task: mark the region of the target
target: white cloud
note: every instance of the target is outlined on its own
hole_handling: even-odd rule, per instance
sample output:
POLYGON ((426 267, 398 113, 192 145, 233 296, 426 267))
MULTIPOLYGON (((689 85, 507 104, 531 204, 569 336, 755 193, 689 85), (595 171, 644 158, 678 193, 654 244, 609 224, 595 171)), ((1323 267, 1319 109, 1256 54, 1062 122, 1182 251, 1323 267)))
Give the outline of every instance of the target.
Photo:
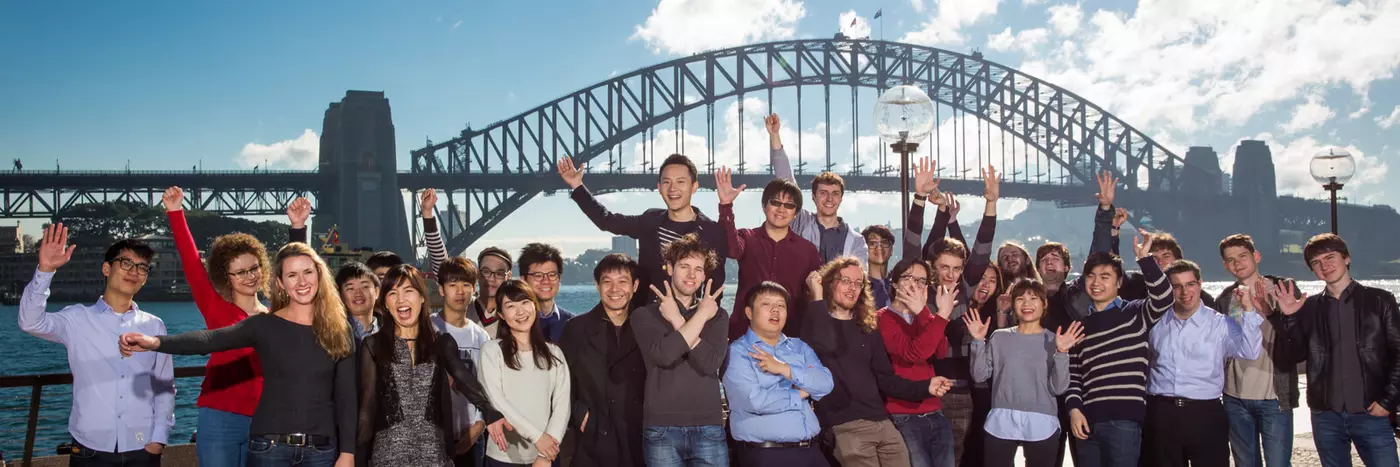
POLYGON ((1358 92, 1362 98, 1360 108, 1348 115, 1348 118, 1353 120, 1361 117, 1367 114, 1372 107, 1373 103, 1369 97, 1369 91, 1358 92))
POLYGON ((924 0, 911 0, 911 5, 916 12, 924 12, 924 0))
POLYGON ((1049 23, 1058 34, 1065 35, 1069 35, 1073 34, 1079 30, 1083 16, 1083 12, 1079 4, 1052 5, 1048 10, 1050 16, 1049 23))
POLYGON ((656 54, 684 55, 760 41, 787 39, 794 36, 797 22, 807 13, 801 0, 661 0, 642 25, 637 25, 631 39, 641 40, 656 54))
POLYGON ((1397 105, 1388 116, 1374 118, 1377 124, 1383 129, 1388 129, 1400 121, 1400 105, 1397 105))
POLYGON ((842 34, 849 38, 856 39, 870 38, 871 27, 867 19, 857 14, 854 10, 850 10, 841 14, 838 20, 838 25, 842 34))
POLYGON ((242 168, 251 168, 255 167, 306 170, 315 168, 319 160, 319 137, 312 129, 306 129, 299 137, 270 144, 249 143, 244 146, 234 162, 242 168))
POLYGON ((965 41, 961 29, 984 19, 995 16, 1000 0, 941 0, 938 5, 937 14, 922 23, 917 30, 907 33, 900 41, 932 46, 941 45, 959 45, 965 41))
POLYGON ((1318 93, 1313 93, 1308 96, 1305 102, 1296 107, 1290 120, 1281 126, 1285 133, 1295 133, 1299 131, 1315 128, 1335 116, 1335 112, 1322 101, 1322 96, 1318 93))
POLYGON ((1046 42, 1049 32, 1043 28, 1024 30, 1013 35, 1009 27, 999 33, 988 37, 988 47, 993 50, 1003 52, 1016 48, 1027 54, 1033 53, 1038 47, 1046 42))

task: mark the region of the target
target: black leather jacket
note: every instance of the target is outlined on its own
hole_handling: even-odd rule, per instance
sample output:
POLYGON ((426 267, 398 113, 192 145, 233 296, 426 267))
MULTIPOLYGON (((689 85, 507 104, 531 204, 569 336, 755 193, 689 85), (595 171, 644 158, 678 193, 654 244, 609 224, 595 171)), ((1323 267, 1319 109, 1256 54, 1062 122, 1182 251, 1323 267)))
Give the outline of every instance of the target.
MULTIPOLYGON (((1378 402, 1386 411, 1395 412, 1400 401, 1400 315, 1394 295, 1384 290, 1355 283, 1348 297, 1357 315, 1357 348, 1362 369, 1361 382, 1364 386, 1364 400, 1378 402)), ((1335 347, 1348 344, 1331 342, 1326 313, 1330 311, 1324 301, 1325 292, 1308 298, 1298 313, 1283 318, 1283 330, 1287 337, 1288 353, 1294 362, 1308 360, 1307 373, 1309 383, 1307 387, 1307 402, 1311 408, 1330 411, 1329 391, 1333 390, 1327 382, 1330 375, 1329 354, 1335 347)))

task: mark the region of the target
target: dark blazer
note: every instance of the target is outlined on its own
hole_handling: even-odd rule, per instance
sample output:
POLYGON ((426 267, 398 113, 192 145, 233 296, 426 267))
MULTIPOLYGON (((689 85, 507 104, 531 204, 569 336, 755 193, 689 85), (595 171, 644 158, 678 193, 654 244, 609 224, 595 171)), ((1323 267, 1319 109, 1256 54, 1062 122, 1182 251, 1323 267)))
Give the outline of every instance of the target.
POLYGON ((643 405, 647 368, 633 333, 630 319, 622 325, 620 337, 615 337, 600 303, 587 313, 579 315, 565 324, 563 334, 558 344, 569 366, 572 382, 573 407, 569 434, 577 440, 572 465, 577 467, 600 466, 644 466, 642 453, 643 405), (580 430, 585 414, 589 414, 586 425, 580 430))

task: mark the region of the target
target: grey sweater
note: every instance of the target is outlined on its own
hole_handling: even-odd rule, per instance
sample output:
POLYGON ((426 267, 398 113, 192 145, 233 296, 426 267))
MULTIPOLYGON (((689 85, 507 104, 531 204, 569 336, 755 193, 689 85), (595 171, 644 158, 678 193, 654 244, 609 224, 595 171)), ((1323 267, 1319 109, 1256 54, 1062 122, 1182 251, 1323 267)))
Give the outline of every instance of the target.
POLYGON ((1067 353, 1057 352, 1055 345, 1055 334, 1047 330, 1038 335, 1019 334, 1014 327, 995 331, 985 340, 973 340, 971 347, 971 358, 973 378, 980 383, 992 378, 992 408, 998 408, 1045 414, 1053 416, 1057 414, 1056 396, 1065 392, 1069 384, 1069 357, 1067 353))
MULTIPOLYGON (((647 366, 645 393, 643 407, 643 424, 647 427, 723 425, 724 421, 720 379, 728 353, 728 314, 721 308, 715 316, 705 323, 700 335, 700 341, 692 350, 686 342, 683 336, 661 317, 658 303, 653 302, 632 312, 630 319, 639 350, 647 366)), ((697 308, 681 308, 681 315, 688 320, 697 312, 697 308)))

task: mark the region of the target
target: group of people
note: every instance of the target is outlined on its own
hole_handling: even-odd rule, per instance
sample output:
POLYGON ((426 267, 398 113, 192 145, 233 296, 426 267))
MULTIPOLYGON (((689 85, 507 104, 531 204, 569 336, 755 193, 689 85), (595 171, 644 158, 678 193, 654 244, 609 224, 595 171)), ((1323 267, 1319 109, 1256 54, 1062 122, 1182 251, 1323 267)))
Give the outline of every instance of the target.
POLYGON ((1367 466, 1398 464, 1389 416, 1400 402, 1400 316, 1393 294, 1351 280, 1347 244, 1335 234, 1318 235, 1305 244, 1303 258, 1327 289, 1314 297, 1301 293, 1291 279, 1261 273, 1261 256, 1248 235, 1231 235, 1220 242, 1221 263, 1237 280, 1217 298, 1201 291, 1201 272, 1169 234, 1140 231, 1132 246, 1137 271, 1129 271, 1116 253, 1127 212, 1113 205, 1117 179, 1100 175, 1092 243, 1079 277, 1070 281, 1070 251, 1051 241, 1030 252, 1015 241, 994 247, 999 174, 992 166, 983 171, 985 214, 970 245, 956 222, 960 203, 940 190, 933 163, 919 161, 903 239, 878 224, 858 231, 839 216, 845 182, 832 172, 816 176, 806 198, 794 180, 774 115, 766 118, 775 177, 761 192, 762 226, 736 227, 734 205, 746 187, 734 187, 728 169, 717 171, 718 220, 690 204, 700 185, 694 163, 672 154, 659 167, 658 189, 665 206, 634 215, 610 212, 583 185, 585 170, 563 157, 557 169, 579 207, 599 229, 638 240, 638 259, 617 252, 604 257, 593 271, 599 302, 578 314, 557 303, 564 263, 558 248, 533 242, 516 254, 488 246, 472 259, 448 256, 433 215, 436 193, 424 190, 419 201, 430 263, 424 272, 386 251, 331 272, 305 239, 311 203, 299 198, 288 207, 289 243, 271 256, 256 238, 240 232, 217 237, 203 262, 183 215, 183 191, 172 186, 163 198, 183 270, 208 329, 167 336, 163 322, 132 301, 152 266, 153 249, 133 239, 110 245, 101 268, 108 285, 98 302, 45 312, 49 283, 74 252, 62 223, 46 227, 35 277, 20 299, 20 329, 66 346, 74 380, 71 466, 157 465, 174 423, 173 354, 211 354, 200 395, 196 447, 201 466, 487 465, 668 466, 1011 466, 1019 447, 1028 466, 1075 466, 1196 465, 1287 466, 1292 452, 1292 409, 1299 405, 1298 364, 1305 361, 1314 440, 1324 466, 1348 466, 1353 444, 1367 466), (725 261, 739 263, 733 312, 722 307, 725 261), (443 308, 431 311, 429 279, 436 281, 443 308), (927 238, 921 233, 929 204, 936 210, 927 238))

